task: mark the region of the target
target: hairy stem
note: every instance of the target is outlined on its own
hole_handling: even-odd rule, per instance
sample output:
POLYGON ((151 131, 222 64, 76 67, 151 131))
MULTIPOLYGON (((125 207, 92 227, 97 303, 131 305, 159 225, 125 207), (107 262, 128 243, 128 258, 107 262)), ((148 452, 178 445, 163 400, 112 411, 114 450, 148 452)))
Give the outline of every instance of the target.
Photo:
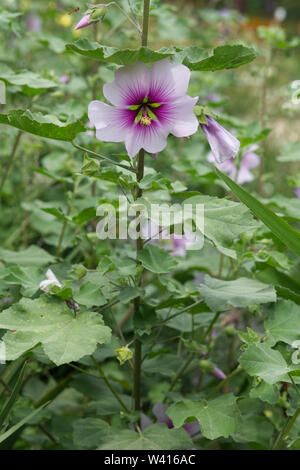
MULTIPOLYGON (((135 410, 141 410, 141 395, 140 390, 141 374, 142 346, 140 340, 137 338, 135 341, 135 349, 134 372, 134 398, 135 410)), ((147 46, 148 40, 149 10, 150 12, 150 0, 144 0, 143 20, 142 39, 142 46, 147 46)), ((144 175, 144 159, 145 153, 142 148, 139 153, 138 159, 137 172, 137 184, 141 181, 144 175)), ((136 254, 137 272, 139 267, 138 254, 143 248, 143 240, 139 237, 136 243, 136 254)), ((134 314, 137 315, 139 311, 141 299, 139 297, 134 300, 134 314)), ((143 193, 142 189, 138 186, 137 194, 137 198, 141 197, 143 193)), ((139 283, 142 282, 140 278, 139 283)))
MULTIPOLYGON (((263 130, 266 126, 266 121, 268 110, 267 104, 268 92, 268 79, 269 69, 271 64, 272 58, 272 48, 270 47, 267 52, 266 62, 265 63, 263 80, 262 87, 261 110, 260 123, 263 130)), ((261 162, 259 167, 258 186, 258 192, 259 196, 263 196, 263 182, 264 160, 266 148, 265 139, 262 144, 262 157, 261 162)))
POLYGON ((6 168, 5 168, 1 179, 0 186, 0 194, 2 190, 8 175, 10 169, 13 163, 14 158, 19 144, 22 133, 22 131, 19 131, 17 134, 12 150, 11 154, 8 161, 6 168))
MULTIPOLYGON (((300 413, 300 406, 299 406, 293 416, 290 417, 287 422, 285 427, 284 428, 279 434, 276 440, 272 449, 273 450, 278 450, 281 448, 289 434, 298 417, 300 413)), ((290 378, 298 396, 300 397, 300 393, 298 388, 291 374, 288 374, 290 378)))
POLYGON ((91 355, 91 358, 95 365, 99 373, 99 374, 104 381, 107 386, 116 399, 122 407, 127 413, 130 413, 130 411, 119 396, 115 390, 112 386, 107 378, 104 373, 100 365, 94 357, 95 356, 91 355))
POLYGON ((135 173, 135 171, 131 166, 127 166, 119 163, 105 156, 98 154, 95 152, 89 149, 83 147, 79 145, 72 142, 72 145, 76 148, 93 156, 98 159, 103 160, 112 164, 120 167, 127 170, 135 173))

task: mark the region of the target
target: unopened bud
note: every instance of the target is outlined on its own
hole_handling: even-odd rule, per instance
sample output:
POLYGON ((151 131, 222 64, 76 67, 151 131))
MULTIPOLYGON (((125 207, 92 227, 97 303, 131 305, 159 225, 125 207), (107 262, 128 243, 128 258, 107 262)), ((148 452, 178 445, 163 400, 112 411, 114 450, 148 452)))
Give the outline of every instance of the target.
POLYGON ((94 22, 95 21, 101 21, 104 19, 106 12, 106 7, 105 5, 101 5, 92 9, 89 20, 94 22))
POLYGON ((200 362, 199 363, 201 368, 204 372, 211 373, 214 371, 214 366, 212 362, 208 360, 200 360, 200 362))
POLYGON ((120 363, 120 365, 122 365, 127 361, 131 359, 133 355, 132 351, 127 347, 129 346, 124 346, 124 347, 117 349, 113 352, 115 352, 120 363))

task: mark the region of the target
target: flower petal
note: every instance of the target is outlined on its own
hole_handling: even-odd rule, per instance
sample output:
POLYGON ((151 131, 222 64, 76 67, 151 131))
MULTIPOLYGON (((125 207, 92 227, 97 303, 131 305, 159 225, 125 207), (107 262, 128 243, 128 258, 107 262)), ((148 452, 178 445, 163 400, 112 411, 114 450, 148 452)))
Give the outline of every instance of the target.
POLYGON ((244 154, 243 160, 242 158, 241 166, 243 166, 249 169, 252 169, 258 167, 260 164, 260 157, 250 149, 244 154))
POLYGON ((300 188, 299 187, 294 189, 294 193, 297 198, 300 198, 300 188))
POLYGON ((137 153, 142 149, 146 150, 148 153, 153 154, 158 153, 164 149, 167 143, 167 138, 168 132, 163 127, 156 123, 152 122, 149 127, 144 127, 139 124, 135 124, 127 133, 125 143, 128 154, 130 158, 134 158, 137 153))
POLYGON ((186 137, 191 135, 197 132, 199 125, 198 120, 193 110, 198 100, 198 97, 192 98, 186 95, 172 103, 172 108, 169 112, 169 120, 173 113, 173 123, 171 127, 170 132, 177 137, 186 137))
POLYGON ((91 22, 89 22, 90 14, 91 13, 88 13, 84 15, 75 27, 74 29, 77 30, 88 26, 93 23, 91 22))
POLYGON ((190 70, 185 66, 181 64, 173 64, 167 59, 156 62, 150 69, 151 74, 150 79, 149 99, 154 102, 164 102, 174 98, 183 96, 187 91, 190 78, 190 70))
POLYGON ((254 180, 254 177, 247 167, 241 165, 240 170, 238 174, 237 181, 238 184, 243 184, 247 182, 250 182, 254 180))
POLYGON ((96 136, 99 140, 113 142, 119 142, 124 141, 127 133, 131 125, 130 118, 131 117, 126 110, 112 107, 100 101, 93 101, 89 104, 88 111, 88 116, 92 125, 96 127, 96 136))
POLYGON ((207 121, 207 125, 202 124, 201 126, 206 136, 210 146, 213 154, 215 158, 216 163, 222 163, 226 160, 230 158, 234 158, 237 154, 239 150, 240 146, 240 142, 230 133, 210 116, 206 116, 207 121))
POLYGON ((145 64, 138 62, 136 64, 120 68, 115 75, 115 81, 104 85, 103 92, 106 99, 116 106, 124 107, 136 104, 143 100, 148 95, 149 87, 149 76, 145 64))

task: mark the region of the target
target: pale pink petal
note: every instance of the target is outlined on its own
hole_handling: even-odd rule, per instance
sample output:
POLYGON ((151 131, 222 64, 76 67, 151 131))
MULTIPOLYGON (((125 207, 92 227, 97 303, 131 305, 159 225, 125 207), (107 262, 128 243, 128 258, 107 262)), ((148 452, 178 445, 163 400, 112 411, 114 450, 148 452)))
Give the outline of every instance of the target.
POLYGON ((246 168, 251 169, 258 167, 260 164, 260 157, 255 153, 249 149, 244 155, 243 159, 242 160, 241 166, 245 166, 246 168))
POLYGON ((147 71, 145 64, 138 62, 136 64, 120 68, 115 75, 115 81, 104 85, 103 92, 106 99, 116 106, 124 107, 136 104, 143 100, 148 95, 149 87, 149 74, 147 71))
POLYGON ((215 159, 215 162, 219 164, 230 158, 234 158, 239 151, 240 147, 240 142, 230 133, 223 127, 219 123, 209 116, 206 116, 207 121, 207 125, 202 124, 201 126, 207 138, 208 142, 210 146, 215 159))
POLYGON ((167 133, 164 128, 159 125, 153 122, 150 127, 144 127, 136 123, 127 133, 125 143, 128 154, 131 159, 142 149, 146 150, 148 153, 153 154, 161 152, 165 147, 167 143, 167 133))
POLYGON ((127 120, 123 110, 117 109, 119 108, 114 108, 102 102, 98 101, 93 101, 89 104, 88 111, 88 116, 91 123, 96 129, 96 136, 99 140, 106 141, 120 142, 124 140, 130 124, 127 120))
POLYGON ((176 64, 170 63, 168 59, 164 59, 164 60, 157 62, 151 67, 150 86, 150 94, 149 98, 151 99, 153 95, 157 101, 161 100, 162 102, 182 96, 187 92, 190 78, 190 70, 185 66, 181 64, 176 64))
POLYGON ((294 193, 297 198, 300 198, 300 188, 299 187, 294 189, 294 193))
POLYGON ((184 137, 189 136, 197 132, 199 125, 198 120, 194 112, 194 108, 198 100, 198 97, 192 99, 188 94, 173 102, 172 107, 169 112, 170 114, 170 118, 173 117, 173 122, 170 129, 170 132, 177 137, 184 137))
POLYGON ((237 183, 239 184, 243 184, 247 182, 250 182, 254 180, 254 177, 252 173, 246 167, 241 165, 238 175, 237 179, 237 183))
POLYGON ((90 15, 90 13, 86 13, 77 24, 74 29, 76 30, 81 29, 88 26, 92 24, 93 23, 89 21, 90 15))

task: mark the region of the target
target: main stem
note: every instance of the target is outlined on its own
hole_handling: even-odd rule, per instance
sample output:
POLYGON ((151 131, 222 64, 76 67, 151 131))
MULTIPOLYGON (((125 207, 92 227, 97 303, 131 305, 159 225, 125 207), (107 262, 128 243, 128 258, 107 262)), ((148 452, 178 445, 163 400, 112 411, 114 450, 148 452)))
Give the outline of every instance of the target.
POLYGON ((19 131, 16 137, 12 150, 11 154, 6 167, 3 173, 2 178, 0 184, 0 192, 1 192, 3 188, 8 175, 10 169, 13 163, 14 158, 19 144, 22 133, 22 131, 19 131))
MULTIPOLYGON (((266 121, 268 109, 267 110, 268 87, 268 74, 272 59, 272 48, 270 47, 267 52, 267 55, 264 68, 263 82, 262 87, 261 110, 260 122, 262 130, 266 128, 266 121)), ((262 156, 260 165, 259 169, 258 184, 258 192, 259 196, 263 196, 263 183, 264 161, 266 149, 266 144, 265 139, 262 144, 262 156)))
MULTIPOLYGON (((134 394, 135 410, 141 410, 141 396, 140 392, 141 372, 141 362, 142 356, 141 351, 142 347, 139 339, 136 339, 135 344, 134 378, 134 394)), ((149 11, 150 9, 150 0, 144 0, 143 22, 142 35, 142 40, 141 42, 142 46, 147 46, 148 40, 149 11)), ((142 148, 139 153, 138 159, 137 174, 137 184, 141 181, 144 175, 144 157, 145 153, 142 148)), ((139 251, 141 251, 143 247, 143 240, 140 238, 138 238, 136 243, 137 261, 137 269, 139 265, 138 257, 139 251)), ((139 311, 141 299, 140 296, 134 300, 134 314, 137 315, 139 311)), ((143 192, 141 188, 138 188, 137 194, 137 198, 141 197, 143 192)))

